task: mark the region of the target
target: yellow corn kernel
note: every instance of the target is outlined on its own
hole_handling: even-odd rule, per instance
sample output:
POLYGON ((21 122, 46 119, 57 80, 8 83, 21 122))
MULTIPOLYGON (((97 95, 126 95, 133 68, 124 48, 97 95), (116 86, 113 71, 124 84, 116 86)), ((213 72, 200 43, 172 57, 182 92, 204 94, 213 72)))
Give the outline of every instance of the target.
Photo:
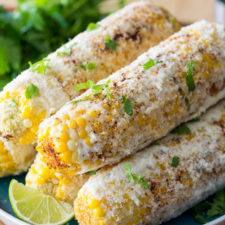
POLYGON ((75 120, 70 120, 69 123, 69 128, 71 129, 75 129, 77 126, 77 124, 75 120))
POLYGON ((93 145, 90 140, 90 137, 86 137, 85 140, 86 145, 90 146, 94 146, 93 145))
POLYGON ((70 138, 69 134, 65 131, 61 132, 61 134, 59 138, 60 141, 63 142, 67 142, 70 138))
POLYGON ((100 207, 93 209, 93 212, 96 217, 100 217, 104 216, 104 210, 100 207))
POLYGON ((64 152, 68 151, 68 148, 67 143, 63 142, 59 142, 55 144, 55 148, 57 152, 64 152))
POLYGON ((89 160, 84 160, 83 163, 86 167, 87 166, 92 162, 89 160))
POLYGON ((77 117, 76 120, 77 123, 80 127, 85 128, 86 124, 86 123, 85 119, 81 117, 77 117))
POLYGON ((22 113, 22 117, 25 119, 28 119, 31 115, 31 110, 29 106, 24 106, 26 107, 23 107, 22 113))
POLYGON ((105 224, 103 220, 101 220, 100 222, 99 220, 99 225, 104 225, 105 224))
POLYGON ((90 199, 88 203, 88 205, 90 209, 99 208, 100 206, 100 201, 97 199, 90 199))
POLYGON ((98 115, 96 111, 91 111, 88 113, 91 117, 96 118, 98 115))
POLYGON ((110 106, 106 103, 103 102, 102 105, 102 107, 108 111, 110 111, 110 106))
POLYGON ((86 110, 85 109, 81 109, 75 112, 78 114, 85 114, 86 110))
POLYGON ((63 123, 62 126, 62 131, 67 131, 69 128, 67 124, 65 123, 63 123))
POLYGON ((60 123, 60 121, 57 117, 54 121, 53 125, 56 126, 60 123))
POLYGON ((63 120, 68 120, 69 119, 69 115, 68 114, 64 114, 62 117, 63 120))
POLYGON ((38 136, 38 139, 41 140, 45 139, 46 138, 50 135, 50 127, 48 127, 46 128, 41 130, 38 136))
POLYGON ((69 151, 67 151, 61 154, 61 159, 66 162, 71 162, 72 157, 72 153, 69 151))
POLYGON ((8 91, 5 92, 5 97, 6 99, 11 97, 10 94, 10 92, 8 91))
POLYGON ((86 133, 85 129, 81 129, 78 133, 79 137, 83 139, 87 137, 87 131, 86 133))

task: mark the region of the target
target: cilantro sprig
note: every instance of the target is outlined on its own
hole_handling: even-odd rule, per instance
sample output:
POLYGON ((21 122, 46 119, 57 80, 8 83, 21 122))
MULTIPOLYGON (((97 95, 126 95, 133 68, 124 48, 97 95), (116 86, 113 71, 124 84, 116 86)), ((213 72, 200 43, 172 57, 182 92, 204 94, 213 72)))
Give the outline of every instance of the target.
POLYGON ((125 163, 124 167, 125 171, 126 174, 128 178, 131 183, 135 183, 135 182, 139 184, 145 188, 148 189, 150 188, 150 185, 145 181, 144 177, 142 177, 138 175, 131 172, 131 164, 129 163, 125 163))
POLYGON ((92 22, 93 23, 89 23, 86 30, 89 31, 95 30, 96 29, 100 27, 100 25, 92 22))
POLYGON ((173 167, 177 167, 179 165, 180 159, 179 157, 175 156, 172 158, 171 166, 173 167))
POLYGON ((33 64, 30 62, 28 62, 32 71, 35 71, 40 74, 45 75, 46 71, 46 70, 48 67, 48 61, 49 63, 50 59, 44 59, 42 60, 41 60, 33 64))
POLYGON ((187 63, 187 69, 188 69, 186 78, 186 82, 188 87, 189 92, 193 92, 195 90, 196 86, 194 80, 193 76, 194 77, 193 69, 194 71, 194 65, 197 64, 195 61, 191 60, 187 63))
POLYGON ((225 191, 223 190, 219 190, 221 191, 216 192, 216 194, 208 200, 205 201, 200 203, 194 207, 194 219, 198 222, 203 224, 208 222, 208 219, 213 217, 216 216, 225 214, 225 191))
POLYGON ((25 95, 27 99, 32 99, 32 98, 37 96, 39 94, 39 90, 37 86, 36 86, 32 83, 26 88, 25 95))
POLYGON ((111 39, 110 36, 106 36, 105 39, 105 45, 106 49, 113 51, 115 51, 117 47, 117 42, 111 39))
POLYGON ((97 68, 96 64, 94 62, 90 62, 86 65, 82 64, 79 64, 79 67, 85 70, 88 75, 89 70, 91 70, 97 68))
POLYGON ((71 45, 72 46, 66 47, 64 44, 64 51, 61 51, 57 53, 57 56, 61 56, 65 55, 70 56, 72 51, 72 48, 76 45, 78 44, 76 42, 71 45))
POLYGON ((100 170, 98 169, 97 170, 93 170, 86 173, 89 175, 94 175, 100 170))
MULTIPOLYGON (((93 93, 92 92, 92 96, 94 96, 101 95, 103 92, 104 90, 108 100, 112 99, 111 98, 112 91, 111 93, 109 85, 111 81, 109 78, 105 84, 94 84, 94 82, 90 80, 86 80, 88 81, 84 83, 77 84, 75 87, 76 90, 79 91, 87 89, 91 89, 93 93)), ((77 100, 79 102, 84 100, 77 100)), ((89 99, 88 97, 87 101, 89 99)), ((75 103, 74 100, 73 103, 75 103)))
POLYGON ((153 59, 151 59, 143 65, 143 68, 146 70, 150 69, 151 67, 156 66, 154 65, 164 62, 162 60, 158 61, 155 62, 153 59))
POLYGON ((127 115, 132 116, 133 115, 132 102, 129 98, 128 100, 125 96, 122 96, 123 105, 124 113, 125 111, 127 115))
POLYGON ((191 132, 191 131, 187 126, 183 124, 184 125, 181 125, 172 130, 171 134, 172 133, 181 135, 184 134, 190 134, 191 132))

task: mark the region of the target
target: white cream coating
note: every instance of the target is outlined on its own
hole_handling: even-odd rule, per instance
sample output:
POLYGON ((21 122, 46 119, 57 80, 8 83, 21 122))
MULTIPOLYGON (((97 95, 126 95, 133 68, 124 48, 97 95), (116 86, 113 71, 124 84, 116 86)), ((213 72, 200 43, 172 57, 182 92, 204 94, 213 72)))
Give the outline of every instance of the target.
MULTIPOLYGON (((101 159, 101 165, 95 165, 96 158, 90 158, 93 153, 104 154, 102 149, 109 142, 102 141, 100 136, 94 133, 92 128, 87 122, 86 130, 94 146, 86 146, 83 141, 79 139, 78 146, 79 161, 81 165, 80 174, 118 161, 125 156, 133 153, 146 146, 153 141, 167 134, 173 128, 181 123, 189 120, 200 115, 210 106, 216 103, 225 96, 225 90, 223 85, 225 77, 225 34, 223 25, 214 24, 204 21, 200 21, 183 29, 157 46, 152 48, 147 52, 143 54, 135 61, 128 66, 116 72, 107 78, 98 83, 106 83, 108 79, 111 79, 111 85, 114 84, 121 88, 115 93, 121 97, 123 95, 132 100, 133 104, 138 105, 138 112, 144 114, 157 115, 161 110, 159 101, 149 102, 149 97, 151 94, 164 103, 169 100, 173 100, 173 93, 176 98, 178 88, 181 87, 184 93, 188 93, 188 87, 184 78, 179 77, 179 69, 183 69, 186 75, 187 69, 186 64, 191 60, 203 62, 206 61, 202 57, 199 49, 204 49, 207 54, 218 56, 219 68, 214 66, 210 75, 210 81, 203 81, 200 87, 196 82, 197 86, 193 95, 197 98, 192 101, 190 110, 185 109, 179 116, 172 121, 172 124, 157 134, 157 130, 152 129, 151 137, 146 130, 139 132, 135 131, 137 134, 131 137, 126 145, 119 144, 119 140, 127 136, 126 132, 120 132, 129 121, 129 116, 124 115, 119 118, 114 117, 110 123, 112 124, 116 119, 119 132, 114 135, 113 140, 108 140, 112 146, 112 152, 119 153, 113 157, 107 155, 101 159), (160 60, 164 61, 147 70, 143 70, 143 64, 149 61, 150 58, 155 61, 160 60), (211 95, 209 91, 213 86, 214 83, 221 86, 218 92, 211 95), (183 83, 177 85, 170 82, 174 76, 183 83), (93 160, 93 164, 88 166, 81 163, 85 160, 93 160), (193 48, 188 52, 184 52, 183 48, 193 48), (196 39, 195 33, 198 31, 199 35, 196 39), (190 39, 186 39, 186 35, 190 35, 190 39), (213 40, 215 35, 217 35, 217 40, 213 40), (180 56, 184 54, 184 59, 180 56), (207 47, 204 40, 208 43, 207 47), (203 90, 201 86, 205 86, 203 90), (154 75, 156 71, 158 74, 154 75)), ((74 118, 74 106, 76 110, 83 109, 87 111, 100 111, 102 115, 97 119, 103 124, 108 113, 103 107, 101 101, 95 100, 85 102, 81 102, 77 104, 67 104, 52 117, 48 119, 41 124, 41 130, 48 126, 55 118, 60 118, 63 114, 68 114, 70 118, 74 118)), ((57 137, 58 132, 60 133, 60 125, 52 128, 50 137, 57 137)), ((90 94, 90 90, 86 92, 75 100, 82 99, 90 94)), ((161 124, 168 123, 168 118, 158 118, 161 124)), ((90 120, 88 113, 81 116, 87 121, 90 120)), ((115 113, 118 113, 117 109, 113 109, 115 113)), ((75 143, 77 139, 72 139, 75 143)), ((73 171, 73 166, 69 166, 73 171)), ((192 97, 190 92, 188 96, 192 97)))
MULTIPOLYGON (((225 142, 224 129, 225 120, 221 122, 221 118, 225 119, 225 102, 224 100, 216 106, 209 110, 200 120, 200 122, 190 122, 186 124, 191 129, 191 134, 195 134, 191 140, 188 140, 187 135, 183 135, 171 134, 158 142, 160 145, 149 147, 111 168, 101 170, 100 172, 90 178, 84 185, 78 194, 78 198, 82 198, 86 194, 92 198, 100 200, 107 199, 107 204, 112 206, 110 210, 106 209, 103 203, 101 205, 105 211, 105 215, 102 219, 105 225, 109 224, 109 218, 119 218, 114 224, 125 224, 133 214, 133 211, 125 212, 122 210, 126 201, 123 194, 127 193, 132 202, 129 204, 150 209, 137 224, 159 224, 179 215, 192 206, 201 201, 219 189, 225 187, 225 155, 224 146, 225 142), (132 184, 127 178, 124 167, 125 163, 130 163, 131 167, 132 173, 142 176, 150 186, 150 189, 146 189, 139 184, 132 184), (157 200, 157 195, 152 191, 151 185, 156 184, 160 185, 155 187, 166 187, 166 192, 157 200), (191 180, 192 186, 181 182, 175 177, 182 173, 186 174, 187 178, 191 180), (171 166, 172 158, 177 155, 180 160, 178 167, 175 168, 171 166), (143 206, 139 198, 150 198, 152 199, 143 206), (118 217, 118 204, 122 207, 120 216, 118 217), (168 198, 167 205, 160 199, 164 200, 168 198), (165 170, 162 169, 161 165, 165 166, 165 170), (159 181, 155 176, 158 175, 159 181)), ((76 208, 76 200, 75 202, 75 210, 76 208)))

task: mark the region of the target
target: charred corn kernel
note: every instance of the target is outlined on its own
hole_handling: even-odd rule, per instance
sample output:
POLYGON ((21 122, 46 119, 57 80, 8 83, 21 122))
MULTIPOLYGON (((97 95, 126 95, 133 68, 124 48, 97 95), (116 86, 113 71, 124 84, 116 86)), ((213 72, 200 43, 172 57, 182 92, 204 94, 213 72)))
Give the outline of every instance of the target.
POLYGON ((138 224, 159 224, 177 216, 196 203, 196 198, 202 200, 225 184, 225 154, 224 147, 225 139, 224 132, 225 120, 222 120, 225 112, 225 99, 203 115, 199 122, 192 122, 185 124, 194 134, 190 142, 186 139, 186 135, 174 134, 170 134, 159 141, 159 145, 153 145, 142 150, 142 151, 131 156, 125 160, 97 174, 89 179, 83 186, 79 192, 74 204, 75 214, 79 224, 86 225, 93 225, 98 224, 99 219, 91 214, 97 215, 104 221, 105 225, 138 224), (130 182, 125 170, 126 162, 130 165, 132 173, 142 177, 143 181, 149 185, 149 187, 137 182, 130 182), (174 156, 179 157, 179 162, 177 166, 173 166, 172 161, 174 156), (204 160, 203 164, 199 165, 199 159, 204 160), (102 213, 96 210, 102 209, 102 213), (205 190, 208 190, 206 194, 205 190))
POLYGON ((31 115, 31 110, 29 106, 24 106, 22 110, 22 116, 24 119, 28 119, 31 115))
POLYGON ((91 142, 90 137, 86 137, 85 140, 86 145, 90 146, 94 146, 93 145, 91 142))
POLYGON ((81 128, 85 128, 86 124, 86 120, 85 119, 81 117, 77 117, 76 120, 76 121, 79 127, 80 126, 81 128))
MULTIPOLYGON (((200 21, 184 28, 180 31, 161 43, 155 47, 150 49, 139 57, 130 65, 112 74, 110 78, 109 88, 114 87, 111 94, 113 96, 109 101, 105 94, 90 97, 91 89, 82 94, 82 100, 89 96, 91 100, 65 105, 62 110, 57 111, 56 117, 60 118, 64 112, 74 116, 70 119, 75 119, 78 124, 76 131, 79 137, 75 142, 78 143, 78 159, 69 165, 65 162, 58 162, 60 166, 56 166, 60 171, 62 166, 74 170, 79 164, 81 169, 78 173, 83 173, 103 167, 107 165, 115 163, 132 154, 158 139, 164 136, 178 125, 192 118, 193 115, 199 116, 210 106, 217 103, 220 99, 225 98, 225 87, 221 81, 225 80, 225 68, 224 59, 225 49, 219 46, 225 46, 224 33, 224 25, 217 25, 213 27, 212 23, 204 21, 200 21), (95 111, 97 110, 101 112, 94 120, 90 118, 89 111, 95 111), (93 145, 87 148, 82 139, 90 137, 93 145), (81 108, 87 111, 79 118, 75 112, 81 108), (191 71, 195 88, 193 88, 187 78, 191 71), (161 61, 148 69, 149 60, 161 61), (218 37, 216 42, 209 36, 215 30, 218 37), (207 70, 210 74, 210 79, 206 80, 203 74, 207 70), (206 48, 201 39, 206 39, 209 43, 209 48, 206 48), (185 102, 186 97, 191 104, 191 108, 188 108, 185 102), (200 69, 195 66, 190 68, 192 61, 197 63, 200 69), (220 69, 213 67, 216 62, 222 65, 220 69), (149 100, 151 96, 156 97, 154 103, 149 100), (158 71, 157 80, 152 72, 158 71), (88 165, 83 164, 87 160, 92 162, 88 165), (115 107, 118 103, 121 107, 119 108, 115 107), (188 48, 188 52, 182 50, 188 48), (173 61, 173 67, 170 66, 173 61)), ((53 153, 48 160, 48 164, 55 164, 55 157, 53 153)), ((50 137, 49 142, 54 142, 57 138, 57 134, 50 137)), ((47 148, 47 142, 39 142, 43 149, 47 148)), ((101 84, 106 83, 108 79, 104 79, 98 83, 101 84)), ((51 123, 51 118, 44 123, 47 125, 51 123)))
POLYGON ((95 111, 91 111, 88 113, 92 118, 96 118, 98 115, 99 114, 95 111))
POLYGON ((68 114, 64 114, 62 117, 63 120, 68 120, 69 119, 69 115, 68 114))
POLYGON ((78 134, 80 138, 85 139, 87 136, 87 131, 86 133, 85 129, 83 129, 79 131, 78 134))
POLYGON ((69 123, 69 128, 71 129, 75 129, 77 127, 77 123, 76 120, 70 120, 69 123))

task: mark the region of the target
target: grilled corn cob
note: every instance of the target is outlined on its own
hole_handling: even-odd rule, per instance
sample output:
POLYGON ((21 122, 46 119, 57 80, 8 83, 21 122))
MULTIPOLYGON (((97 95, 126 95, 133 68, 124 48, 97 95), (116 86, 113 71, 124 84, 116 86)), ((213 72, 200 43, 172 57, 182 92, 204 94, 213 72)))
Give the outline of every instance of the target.
MULTIPOLYGON (((97 24, 93 24, 88 28, 89 30, 79 35, 45 59, 33 65, 5 87, 0 94, 0 135, 5 141, 9 141, 23 145, 30 145, 36 142, 36 135, 40 122, 53 114, 63 105, 71 99, 77 96, 80 92, 74 89, 75 84, 91 79, 96 81, 107 76, 111 73, 133 61, 138 55, 145 51, 151 46, 155 45, 179 29, 179 25, 171 15, 163 9, 156 7, 145 1, 141 1, 130 5, 103 20, 97 24)), ((6 149, 11 155, 13 157, 13 149, 6 149)))
POLYGON ((155 145, 149 147, 127 159, 112 168, 103 169, 87 181, 79 192, 74 206, 75 210, 75 215, 80 225, 130 225, 143 224, 156 225, 168 220, 177 216, 215 192, 219 189, 225 187, 225 100, 223 102, 210 110, 203 116, 199 122, 191 122, 186 125, 191 130, 185 134, 170 134, 155 145))
MULTIPOLYGON (((37 150, 44 156, 48 166, 64 173, 81 174, 119 161, 123 158, 139 150, 155 140, 165 135, 177 125, 199 115, 212 105, 225 96, 225 34, 223 25, 218 25, 204 21, 200 21, 183 29, 179 32, 142 55, 130 65, 118 71, 96 85, 89 82, 91 88, 73 101, 67 104, 52 117, 44 121, 40 126, 37 150)), ((88 84, 80 84, 84 86, 88 84)))
POLYGON ((53 196, 57 199, 59 200, 68 202, 72 204, 77 195, 77 193, 79 190, 88 179, 90 176, 89 174, 75 175, 66 175, 58 173, 55 172, 54 169, 50 169, 43 161, 41 158, 40 154, 37 154, 35 161, 32 165, 27 174, 26 179, 26 185, 34 188, 39 190, 48 195, 52 195, 53 196))

